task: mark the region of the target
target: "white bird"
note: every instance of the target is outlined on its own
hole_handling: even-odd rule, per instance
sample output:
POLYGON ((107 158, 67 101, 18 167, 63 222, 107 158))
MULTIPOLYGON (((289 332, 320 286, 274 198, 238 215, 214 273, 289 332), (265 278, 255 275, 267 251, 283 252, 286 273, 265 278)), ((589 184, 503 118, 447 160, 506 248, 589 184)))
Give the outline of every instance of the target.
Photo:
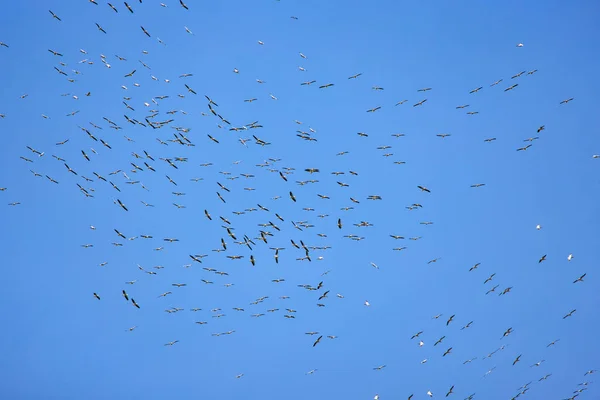
POLYGON ((424 342, 422 341, 419 342, 419 347, 422 347, 424 344, 424 342))
POLYGON ((379 400, 379 396, 377 393, 374 397, 374 400, 379 400))
POLYGON ((427 362, 428 360, 429 359, 425 359, 421 361, 421 364, 423 364, 427 362))
POLYGON ((370 265, 377 269, 379 269, 379 267, 373 262, 369 263, 372 264, 370 265))
POLYGON ((427 395, 431 397, 433 396, 432 392, 431 391, 427 391, 427 395))
POLYGON ((524 46, 523 43, 519 43, 515 46, 518 47, 523 47, 524 46))
POLYGON ((569 262, 570 261, 573 259, 573 254, 569 254, 567 258, 569 262))
POLYGON ((537 226, 536 224, 536 229, 539 230, 543 227, 539 224, 537 226))
POLYGON ((367 301, 365 301, 364 305, 366 306, 370 306, 370 303, 367 301))
POLYGON ((600 158, 600 155, 593 155, 593 158, 600 158))

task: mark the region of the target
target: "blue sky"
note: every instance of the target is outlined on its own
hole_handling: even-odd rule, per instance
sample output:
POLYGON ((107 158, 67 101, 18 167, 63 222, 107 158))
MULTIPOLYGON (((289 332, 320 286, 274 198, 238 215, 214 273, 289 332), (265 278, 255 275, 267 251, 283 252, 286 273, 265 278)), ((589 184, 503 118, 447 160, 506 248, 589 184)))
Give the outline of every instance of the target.
POLYGON ((422 399, 443 397, 454 386, 449 398, 510 399, 531 381, 527 394, 546 399, 568 398, 584 387, 579 399, 598 397, 594 376, 584 372, 600 367, 597 339, 600 282, 597 278, 599 207, 600 140, 596 135, 600 29, 597 2, 496 2, 298 1, 187 2, 188 11, 175 0, 129 1, 134 13, 115 0, 116 13, 105 3, 68 0, 6 4, 0 21, 0 71, 5 83, 1 92, 0 204, 3 232, 2 316, 0 397, 15 399, 139 399, 194 398, 250 399, 271 396, 293 400, 316 396, 350 399, 422 399), (292 247, 290 240, 310 247, 310 260, 300 261, 306 251, 292 247), (194 146, 173 142, 178 127, 194 146), (217 104, 212 106, 231 126, 210 113, 205 94, 217 104), (173 121, 153 130, 144 120, 173 121), (261 230, 271 232, 266 244, 257 239, 261 230), (241 243, 245 234, 254 242, 251 250, 241 243), (283 247, 275 264, 273 248, 283 247), (188 255, 206 255, 199 264, 188 255), (228 250, 216 252, 224 238, 228 250), (124 115, 147 125, 128 123, 124 115), (298 130, 316 140, 298 138, 298 130), (252 135, 270 144, 258 146, 252 135))

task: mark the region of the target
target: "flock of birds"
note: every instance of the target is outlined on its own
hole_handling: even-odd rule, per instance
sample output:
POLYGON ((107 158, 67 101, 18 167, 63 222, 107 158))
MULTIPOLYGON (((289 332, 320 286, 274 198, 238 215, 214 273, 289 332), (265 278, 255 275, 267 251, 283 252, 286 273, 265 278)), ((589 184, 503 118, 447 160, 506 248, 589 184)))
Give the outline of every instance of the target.
MULTIPOLYGON (((360 213, 366 201, 386 203, 381 194, 353 192, 351 188, 360 178, 360 170, 325 170, 317 166, 284 167, 282 159, 271 157, 242 174, 222 171, 210 176, 212 162, 199 164, 206 174, 183 183, 181 170, 196 170, 194 154, 209 144, 221 145, 227 134, 243 135, 237 139, 238 145, 248 149, 252 146, 268 147, 278 138, 260 132, 265 128, 259 120, 243 124, 220 108, 218 95, 202 94, 200 87, 185 80, 194 76, 192 72, 183 72, 175 79, 159 79, 150 65, 141 59, 136 62, 120 56, 92 55, 82 48, 79 71, 63 61, 67 54, 57 49, 48 49, 58 79, 64 79, 71 89, 63 95, 77 100, 96 95, 78 83, 78 77, 100 68, 112 69, 114 78, 121 81, 123 116, 103 117, 101 122, 78 120, 76 134, 56 142, 54 148, 39 148, 32 142, 19 157, 35 179, 44 179, 55 185, 72 185, 76 193, 92 201, 111 202, 124 213, 141 208, 160 209, 152 200, 152 188, 143 183, 161 179, 171 187, 171 208, 195 210, 221 233, 204 238, 212 247, 180 256, 188 259, 183 268, 202 268, 204 276, 199 283, 186 281, 164 282, 165 290, 161 293, 144 293, 145 280, 161 273, 162 265, 149 268, 138 264, 120 294, 133 308, 159 307, 156 299, 176 297, 179 290, 191 286, 220 284, 227 288, 244 283, 227 281, 235 275, 225 260, 260 269, 267 262, 289 267, 293 260, 310 263, 323 260, 331 246, 312 242, 327 243, 328 233, 311 233, 331 227, 347 240, 362 241, 366 236, 356 233, 372 226, 367 212, 360 213), (218 133, 193 134, 191 127, 180 124, 175 116, 194 113, 176 109, 165 109, 173 97, 204 102, 204 110, 197 114, 216 123, 218 133), (249 193, 258 189, 238 183, 259 179, 286 187, 281 194, 237 210, 228 205, 237 204, 249 193), (319 188, 316 197, 320 201, 344 199, 334 216, 324 212, 307 199, 304 189, 312 185, 319 188), (119 145, 135 148, 128 160, 112 160, 117 165, 111 172, 95 168, 119 145), (159 82, 167 93, 140 100, 130 93, 129 87, 138 87, 148 80, 159 82), (195 192, 201 196, 212 195, 222 204, 217 210, 202 207, 197 201, 184 201, 195 192), (61 174, 53 175, 36 167, 40 160, 49 156, 64 167, 61 174), (299 212, 317 216, 318 220, 280 213, 277 202, 289 202, 299 212), (152 152, 137 145, 152 134, 162 150, 152 152), (248 225, 245 216, 258 214, 259 228, 248 225), (335 190, 326 186, 324 176, 333 175, 335 190), (257 250, 270 252, 272 261, 257 256, 257 250), (86 148, 74 147, 73 142, 82 143, 82 136, 87 141, 86 148), (109 130, 122 133, 121 143, 109 130), (113 194, 107 196, 102 188, 109 188, 113 194), (167 155, 179 150, 186 155, 167 155), (194 184, 202 184, 204 189, 197 191, 194 184), (126 74, 116 73, 124 67, 126 74)), ((241 304, 231 309, 236 313, 247 313, 252 319, 278 313, 287 319, 295 319, 298 311, 293 308, 293 296, 282 295, 275 304, 268 294, 250 300, 249 307, 241 304)), ((135 228, 103 227, 97 228, 114 232, 114 247, 126 246, 128 241, 145 240, 155 243, 153 251, 159 252, 181 240, 176 237, 162 237, 159 232, 129 236, 135 228)), ((345 299, 344 295, 328 285, 328 269, 318 282, 296 284, 322 308, 335 299, 345 299)), ((468 90, 470 96, 499 85, 502 92, 517 91, 523 79, 533 79, 537 69, 521 71, 487 85, 468 90)), ((405 209, 414 212, 426 208, 426 203, 436 195, 436 188, 418 184, 405 209)), ((149 1, 129 1, 121 5, 88 0, 92 7, 109 7, 117 14, 136 13, 138 8, 156 6, 149 1)), ((497 273, 490 273, 482 280, 486 295, 509 296, 514 286, 497 283, 497 273)), ((408 398, 463 396, 467 400, 476 399, 476 393, 469 394, 467 388, 450 385, 445 392, 410 394, 408 398)), ((440 330, 432 341, 440 357, 452 357, 453 351, 450 334, 440 330)), ((421 240, 422 236, 410 236, 389 232, 393 252, 408 251, 411 242, 421 240)), ((402 99, 391 106, 425 107, 433 88, 425 87, 416 91, 418 96, 412 100, 402 99)), ((311 330, 303 333, 308 337, 306 347, 323 346, 324 341, 338 339, 337 335, 311 330)), ((319 142, 317 131, 296 120, 296 136, 304 141, 319 142)), ((515 148, 518 153, 527 151, 544 136, 545 125, 540 125, 533 136, 524 139, 523 145, 515 148)), ((193 322, 198 325, 209 325, 226 315, 227 310, 215 307, 204 317, 193 322)), ((537 384, 551 378, 553 373, 545 373, 535 381, 524 384, 512 395, 511 400, 522 397, 537 384)), ((511 366, 526 363, 532 368, 540 367, 546 360, 530 360, 525 352, 515 354, 511 366)), ((588 377, 597 371, 581 371, 585 378, 567 399, 573 400, 590 388, 588 377)), ((335 90, 336 82, 320 82, 310 79, 297 82, 302 86, 316 86, 321 90, 335 90)), ((391 157, 394 165, 406 164, 391 152, 392 145, 377 146, 383 157, 391 157)), ((455 326, 456 314, 445 316, 439 314, 432 317, 445 327, 455 326)), ((416 330, 409 340, 425 347, 423 330, 416 330)), ((91 23, 110 42, 111 32, 101 22, 91 23)), ((455 108, 471 116, 480 113, 468 104, 460 104, 455 108)), ((188 13, 190 7, 181 0, 170 4, 160 3, 161 7, 180 7, 188 13)), ((360 72, 343 77, 344 82, 370 78, 360 72)), ((585 284, 587 273, 582 271, 573 277, 572 284, 585 284)), ((105 293, 98 289, 89 296, 99 301, 116 293, 105 293)), ((491 358, 508 347, 504 342, 482 358, 491 358)), ((0 187, 3 196, 16 196, 18 188, 0 187)), ((165 43, 141 25, 140 34, 165 43)), ((50 9, 48 15, 58 23, 69 23, 50 9)), ((497 339, 505 339, 514 333, 513 327, 508 327, 497 339)), ((185 345, 174 338, 162 344, 167 347, 185 345)), ((567 319, 576 314, 577 308, 564 311, 560 317, 567 319)), ((170 314, 185 311, 184 307, 170 307, 163 311, 170 314)), ((562 108, 575 99, 571 97, 556 101, 562 108)), ((213 332, 212 336, 233 335, 235 330, 213 332)), ((459 330, 470 329, 475 322, 465 320, 459 330)), ((0 42, 0 50, 9 52, 13 49, 8 43, 0 42)), ((377 113, 384 106, 376 105, 362 112, 377 113)), ((28 206, 15 198, 8 206, 28 206)), ((278 277, 270 281, 275 284, 286 283, 286 278, 278 277)), ((473 183, 470 188, 482 190, 486 183, 473 183)), ((258 96, 238 100, 247 103, 257 102, 258 96)), ((95 242, 79 244, 84 249, 94 248, 95 242)), ((279 100, 272 92, 262 101, 279 100)), ((65 114, 68 118, 78 116, 80 109, 65 114)), ((469 365, 479 359, 474 357, 460 362, 469 365)), ((549 350, 561 340, 557 339, 545 345, 549 350)), ((194 307, 187 310, 201 315, 202 308, 194 307)), ((368 140, 369 133, 357 132, 358 137, 368 140)), ((307 60, 307 55, 298 51, 299 61, 307 60)), ((393 133, 392 137, 399 141, 405 134, 393 133)), ((440 133, 436 136, 445 140, 451 133, 440 133)), ((482 263, 475 263, 468 271, 476 271, 482 263)), ((378 365, 372 369, 381 372, 387 365, 378 365)), ((384 91, 384 87, 373 85, 372 91, 384 91)), ((431 258, 426 264, 437 263, 442 258, 431 258)), ((335 157, 347 156, 348 151, 339 151, 335 157)), ((433 221, 421 221, 422 226, 434 225, 433 221)), ((495 142, 497 137, 487 137, 485 143, 495 142)), ((232 74, 242 74, 238 68, 231 68, 232 74)), ((537 262, 544 263, 548 255, 542 255, 537 262)), ((235 168, 243 166, 242 161, 234 161, 235 168)), ((376 262, 370 262, 371 268, 380 269, 376 262)), ((369 300, 364 300, 363 307, 371 307, 369 300)), ((102 261, 98 266, 105 268, 109 262, 102 261)), ((570 254, 564 258, 569 262, 575 257, 570 254)), ((127 331, 132 332, 139 327, 132 325, 127 331)), ((313 375, 319 369, 312 369, 306 375, 313 375)), ((185 25, 185 34, 194 35, 185 25)), ((265 42, 258 40, 256 45, 267 46, 265 42)), ((493 372, 494 367, 485 372, 485 377, 493 372)), ((2 120, 12 116, 0 113, 2 120)), ((267 82, 257 78, 259 86, 267 82)), ((431 361, 423 358, 422 365, 431 361)))

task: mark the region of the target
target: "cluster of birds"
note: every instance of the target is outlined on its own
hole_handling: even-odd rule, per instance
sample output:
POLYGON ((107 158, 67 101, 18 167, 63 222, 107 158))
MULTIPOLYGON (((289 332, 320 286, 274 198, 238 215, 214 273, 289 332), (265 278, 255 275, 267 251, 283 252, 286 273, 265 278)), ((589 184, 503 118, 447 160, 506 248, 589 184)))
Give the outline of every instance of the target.
MULTIPOLYGON (((90 201, 111 202, 124 213, 145 208, 173 207, 178 210, 189 209, 203 216, 219 233, 208 235, 205 241, 214 247, 183 254, 185 270, 199 265, 205 275, 199 282, 164 282, 171 290, 139 296, 143 301, 139 303, 123 288, 121 296, 135 308, 157 307, 156 299, 176 297, 179 290, 194 286, 219 284, 227 288, 244 283, 229 281, 235 275, 226 260, 259 269, 268 262, 257 254, 269 252, 276 265, 290 265, 292 260, 309 263, 323 260, 332 246, 312 243, 319 240, 324 241, 336 230, 345 240, 362 241, 366 238, 361 232, 373 225, 366 210, 357 218, 349 211, 362 212, 366 201, 387 203, 381 194, 352 191, 361 176, 358 170, 323 170, 314 166, 284 167, 282 159, 271 157, 255 165, 254 169, 240 173, 218 171, 219 175, 209 175, 214 163, 195 164, 207 171, 204 177, 185 178, 183 171, 196 170, 193 162, 200 147, 230 143, 230 136, 216 134, 194 135, 191 127, 181 125, 175 116, 193 114, 176 108, 165 110, 171 98, 193 98, 195 103, 203 100, 205 108, 197 115, 214 121, 218 130, 240 135, 236 144, 248 149, 252 144, 261 148, 272 145, 278 139, 256 133, 265 128, 259 121, 243 123, 218 105, 219 98, 197 93, 201 90, 185 79, 195 76, 190 72, 181 72, 177 81, 168 79, 160 82, 151 66, 140 59, 137 63, 120 56, 111 57, 101 54, 98 59, 79 49, 85 58, 78 63, 90 73, 101 67, 111 69, 127 94, 122 98, 124 117, 102 117, 103 123, 85 122, 77 109, 64 115, 76 118, 76 134, 56 142, 53 150, 29 144, 20 157, 35 178, 45 179, 52 184, 71 185, 74 191, 90 201), (261 190, 237 183, 264 180, 274 187, 285 187, 277 196, 236 208, 245 198, 245 193, 261 190), (129 94, 127 86, 140 87, 146 79, 172 85, 170 94, 141 99, 129 94), (150 187, 143 180, 160 186, 159 180, 170 187, 171 205, 154 204, 150 187), (112 160, 118 164, 113 171, 100 171, 101 166, 115 149, 127 145, 133 148, 128 159, 112 160), (318 187, 315 199, 324 201, 344 199, 339 208, 312 206, 306 186, 318 187), (49 156, 62 165, 62 173, 53 175, 34 166, 49 156), (204 208, 196 200, 185 202, 195 193, 201 197, 209 194, 223 204, 214 209, 204 208), (151 133, 156 135, 157 151, 136 147, 151 133), (321 222, 298 216, 295 211, 315 215, 321 222), (247 223, 249 215, 257 215, 258 229, 247 223), (121 144, 107 129, 124 133, 121 144), (331 189, 324 174, 334 176, 331 189), (277 200, 292 202, 284 207, 278 206, 277 200), (181 150, 185 155, 177 156, 166 154, 181 150), (293 207, 287 215, 277 209, 293 207), (192 185, 202 183, 204 189, 198 190, 192 185), (116 73, 123 69, 130 71, 125 74, 116 73), (139 135, 134 128, 145 129, 139 135), (85 142, 86 148, 74 147, 85 142)), ((278 296, 278 303, 265 307, 262 303, 274 301, 268 294, 250 300, 249 306, 240 305, 231 309, 237 313, 245 313, 247 307, 253 308, 249 315, 253 319, 280 312, 285 319, 295 319, 298 312, 293 306, 292 296, 278 296)), ((134 240, 146 240, 154 244, 153 251, 159 252, 186 239, 138 232, 135 236, 128 236, 136 229, 106 226, 99 228, 116 234, 112 246, 121 247, 134 240)), ((65 78, 82 95, 63 94, 77 100, 95 95, 76 80, 83 73, 62 60, 72 54, 48 48, 58 80, 65 78)), ((317 282, 296 284, 314 298, 317 307, 324 308, 333 299, 341 300, 346 297, 327 283, 328 269, 317 282)), ((521 71, 487 85, 467 90, 472 96, 498 85, 504 85, 503 92, 517 91, 522 79, 533 79, 537 69, 521 71)), ((426 207, 425 203, 436 196, 436 188, 417 184, 405 209, 416 212, 426 207)), ((495 271, 482 280, 485 295, 509 296, 513 288, 512 284, 495 283, 499 277, 495 271)), ((122 283, 142 294, 146 275, 160 275, 163 265, 146 268, 137 264, 137 278, 122 283)), ((402 99, 390 106, 424 107, 435 90, 429 86, 416 90, 418 97, 412 100, 402 99)), ((434 349, 440 347, 439 357, 452 357, 454 345, 446 343, 448 334, 439 331, 432 340, 434 349)), ((302 332, 312 339, 305 344, 310 348, 338 338, 337 333, 312 331, 302 332)), ((309 142, 319 142, 318 131, 296 119, 296 137, 309 142)), ((122 5, 107 4, 116 14, 136 12, 138 7, 152 7, 140 0, 122 5)), ((542 140, 545 125, 540 125, 515 151, 530 150, 536 140, 542 140)), ((225 309, 210 308, 210 318, 193 321, 198 325, 213 325, 211 321, 226 317, 225 309)), ((447 397, 464 394, 467 400, 477 397, 466 388, 451 385, 442 395, 447 397)), ((302 86, 316 85, 320 89, 334 90, 339 83, 311 80, 297 82, 302 86)), ((393 157, 393 164, 402 166, 406 162, 395 157, 389 144, 375 147, 386 158, 393 157)), ((391 242, 409 243, 423 238, 388 232, 391 242)), ((586 380, 579 385, 568 399, 572 400, 588 389, 591 382, 586 380)), ((471 117, 480 113, 469 104, 460 104, 455 107, 471 117)), ((534 386, 531 381, 518 389, 511 400, 524 396, 534 386)), ((368 78, 367 74, 357 73, 341 78, 343 83, 368 78)), ((572 284, 585 284, 587 273, 583 270, 573 276, 572 284)), ((107 296, 119 296, 96 289, 89 297, 100 300, 107 296)), ((109 38, 112 32, 101 23, 92 21, 99 32, 109 38)), ((418 347, 426 346, 420 329, 408 341, 418 341, 418 347)), ((515 366, 528 358, 526 353, 518 353, 508 367, 515 366)), ((487 360, 508 347, 504 343, 481 358, 487 360)), ((16 196, 18 188, 0 187, 4 195, 16 196)), ((184 311, 183 306, 163 309, 168 315, 184 311)), ((234 329, 210 333, 215 337, 235 334, 234 329)), ((162 344, 167 347, 186 344, 175 338, 162 344)), ((67 23, 56 13, 49 9, 49 17, 60 23, 67 23)), ((525 361, 531 368, 540 367, 546 360, 525 361)), ((376 113, 387 105, 375 105, 362 112, 376 113)), ((514 333, 513 327, 508 327, 498 339, 505 339, 514 333)), ((446 328, 456 323, 454 314, 444 319, 446 328)), ((573 308, 560 315, 564 319, 572 317, 578 309, 573 308)), ((270 280, 274 285, 288 282, 282 276, 270 280)), ((181 0, 174 4, 187 12, 191 9, 181 0)), ((391 251, 406 251, 409 245, 392 246, 391 251)), ((575 99, 571 97, 557 102, 562 108, 575 99)), ((248 104, 258 101, 258 96, 238 100, 248 104)), ((150 38, 156 37, 141 25, 141 34, 150 38)), ((460 331, 468 329, 476 322, 466 320, 460 331)), ((12 200, 8 206, 27 206, 19 200, 12 200)), ((553 376, 547 372, 536 381, 540 383, 553 376)), ((487 184, 479 182, 469 186, 481 190, 487 184)), ((95 242, 78 245, 86 249, 94 248, 95 242)), ((4 52, 13 49, 6 43, 0 42, 4 52)), ((479 261, 467 270, 471 272, 481 267, 479 261)), ((401 139, 406 134, 394 132, 393 139, 401 139)), ((558 344, 559 338, 547 344, 547 349, 558 344)), ((451 133, 438 133, 437 137, 447 139, 451 133)), ((439 256, 425 262, 431 264, 441 261, 439 256)), ((475 357, 461 362, 467 365, 479 359, 475 357)), ((307 55, 298 51, 299 60, 307 60, 307 55)), ((373 85, 372 91, 384 91, 384 87, 373 85)), ((496 142, 497 137, 488 137, 484 143, 496 142)), ((434 225, 434 221, 421 221, 422 226, 434 225)), ((189 307, 190 312, 201 312, 203 308, 189 307)), ((269 92, 268 98, 276 102, 279 98, 269 92)), ((335 156, 344 157, 349 152, 341 150, 335 156)), ((547 262, 547 255, 542 255, 537 263, 547 262)), ((99 1, 89 0, 92 6, 101 6, 99 1)), ((370 134, 357 132, 365 141, 370 134)), ((135 325, 125 330, 132 333, 139 326, 135 325)), ((363 307, 371 307, 370 300, 364 300, 363 307)), ((233 74, 243 74, 238 68, 232 68, 233 74)), ((422 395, 438 397, 429 390, 422 395)), ((105 268, 109 262, 103 261, 97 265, 105 268)), ((370 262, 372 269, 381 268, 374 262, 370 262)), ((575 258, 570 254, 564 258, 569 262, 575 258)), ((386 365, 372 367, 380 372, 386 365)), ((0 114, 2 119, 11 119, 10 115, 0 114)), ((313 375, 319 369, 312 369, 306 375, 313 375)), ((235 168, 245 164, 235 160, 235 168)), ((194 35, 185 25, 185 33, 194 35)), ((257 45, 266 46, 265 42, 258 40, 257 45)), ((20 100, 26 99, 29 94, 22 94, 20 100)), ((585 377, 597 371, 588 370, 585 377)), ((432 317, 438 321, 442 313, 432 317)), ((420 364, 431 361, 425 357, 420 364)), ((96 225, 88 228, 96 232, 96 225)), ((494 366, 484 376, 492 373, 494 366)))

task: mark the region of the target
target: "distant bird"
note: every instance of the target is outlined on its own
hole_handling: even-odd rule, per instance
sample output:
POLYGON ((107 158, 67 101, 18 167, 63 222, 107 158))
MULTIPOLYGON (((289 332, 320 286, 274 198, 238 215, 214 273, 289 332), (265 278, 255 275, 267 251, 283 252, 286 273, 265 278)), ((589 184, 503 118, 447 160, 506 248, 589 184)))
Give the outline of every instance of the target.
POLYGON ((94 24, 96 25, 98 30, 106 34, 106 31, 97 23, 94 24))
POLYGON ((321 340, 323 336, 321 336, 323 335, 319 336, 313 344, 313 347, 315 347, 321 340))
POLYGON ((61 17, 60 19, 55 13, 50 10, 49 11, 49 12, 55 20, 61 21, 61 17))
POLYGON ((423 332, 424 331, 420 331, 418 332, 411 337, 411 340, 420 336, 423 332))
POLYGON ((573 98, 570 98, 563 100, 559 103, 562 104, 566 104, 575 99, 573 98))

